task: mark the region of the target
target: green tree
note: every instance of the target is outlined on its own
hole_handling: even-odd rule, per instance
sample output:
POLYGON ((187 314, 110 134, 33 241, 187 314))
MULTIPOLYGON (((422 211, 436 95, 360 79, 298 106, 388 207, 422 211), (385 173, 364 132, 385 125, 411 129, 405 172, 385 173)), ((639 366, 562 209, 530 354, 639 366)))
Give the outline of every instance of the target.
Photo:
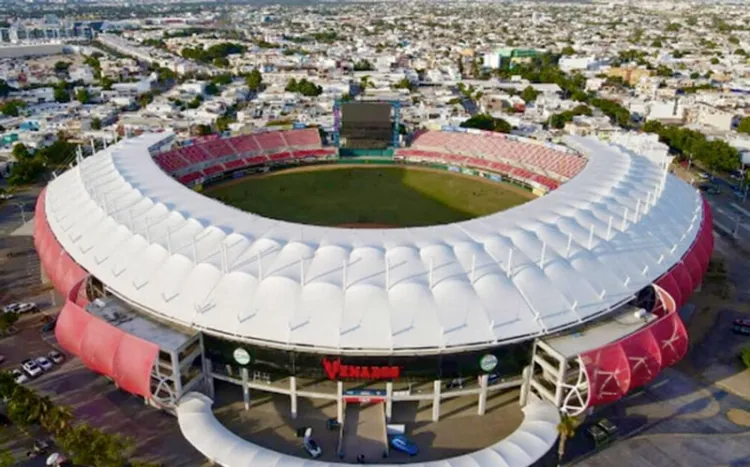
POLYGON ((214 77, 211 81, 214 84, 218 86, 225 86, 231 83, 233 79, 231 74, 227 73, 225 73, 214 77))
POLYGON ((54 65, 54 68, 55 72, 60 73, 64 73, 68 72, 69 68, 70 68, 71 64, 70 62, 61 61, 57 61, 54 65))
POLYGON ((217 118, 215 125, 218 132, 224 132, 229 129, 229 125, 237 120, 233 116, 225 114, 217 118))
POLYGON ((90 101, 90 95, 87 89, 85 88, 80 88, 80 89, 76 91, 75 95, 76 99, 77 100, 83 104, 88 104, 90 101))
POLYGON ((102 126, 102 123, 100 118, 98 117, 93 117, 91 121, 91 128, 94 130, 100 130, 102 126))
POLYGON ((700 78, 701 77, 700 73, 696 72, 692 72, 690 75, 690 77, 692 80, 696 80, 700 78))
POLYGON ((711 57, 710 63, 713 65, 718 65, 720 62, 718 58, 717 57, 713 57, 712 59, 711 57))
POLYGON ((27 160, 20 161, 13 165, 8 181, 9 185, 14 186, 19 186, 33 183, 41 177, 45 170, 45 164, 42 158, 38 157, 34 157, 27 160))
POLYGON ((512 126, 506 121, 502 119, 492 117, 491 115, 485 114, 479 114, 474 116, 473 116, 460 124, 461 128, 472 128, 489 131, 504 133, 510 133, 512 130, 512 126))
POLYGON ((0 79, 0 97, 6 97, 14 88, 10 87, 5 80, 0 79))
POLYGON ((219 89, 217 85, 215 83, 211 82, 206 85, 205 90, 205 94, 210 95, 215 95, 219 93, 219 89))
POLYGON ((3 102, 0 108, 0 112, 7 116, 16 117, 20 115, 21 109, 27 108, 27 104, 21 100, 14 99, 3 102))
POLYGON ((730 36, 728 39, 728 41, 729 43, 737 45, 740 41, 739 40, 736 36, 730 36))
POLYGON ((251 71, 246 77, 246 83, 248 87, 251 91, 256 91, 260 90, 262 83, 262 75, 260 71, 256 68, 251 71))
POLYGON ((6 334, 18 320, 19 318, 18 314, 14 313, 3 313, 0 317, 0 333, 6 334))
POLYGON ((750 117, 744 117, 740 122, 737 128, 737 131, 741 133, 750 134, 750 117))
POLYGON ((743 363, 745 367, 750 369, 750 347, 746 347, 741 350, 740 354, 740 358, 743 363))
POLYGON ((71 101, 70 93, 65 83, 61 81, 54 89, 54 98, 56 102, 61 103, 66 103, 71 101))
POLYGON ((578 426, 578 423, 576 419, 564 413, 561 413, 561 420, 557 426, 557 430, 559 435, 558 454, 558 464, 561 464, 565 451, 567 440, 575 436, 576 430, 578 426))
POLYGON ((354 63, 353 68, 354 71, 371 71, 374 69, 371 63, 367 60, 365 58, 354 63))
POLYGON ((152 93, 148 92, 143 94, 138 97, 138 102, 140 107, 143 108, 147 106, 152 102, 154 97, 152 93))
POLYGON ((105 76, 100 79, 100 83, 102 87, 103 90, 112 90, 112 87, 114 83, 115 83, 113 79, 107 76, 105 76))
POLYGON ((411 81, 406 78, 402 78, 398 83, 394 85, 394 88, 399 89, 409 89, 407 90, 412 91, 415 89, 415 85, 411 81))
POLYGON ((681 25, 678 23, 670 23, 666 26, 665 30, 668 32, 677 32, 681 29, 681 25))
POLYGON ((13 156, 17 161, 26 160, 33 156, 32 154, 24 143, 17 143, 13 146, 12 153, 13 156))
POLYGON ((532 86, 528 86, 521 92, 520 97, 527 103, 534 102, 541 93, 542 92, 535 90, 532 86))
POLYGON ((568 45, 569 46, 565 46, 561 51, 561 55, 566 56, 570 56, 575 55, 576 52, 572 46, 568 45))
POLYGON ((208 125, 203 124, 193 125, 193 134, 197 136, 206 136, 212 134, 213 132, 210 126, 208 125))
POLYGON ((2 449, 0 452, 0 467, 12 467, 17 465, 17 459, 13 456, 12 452, 6 449, 2 449))

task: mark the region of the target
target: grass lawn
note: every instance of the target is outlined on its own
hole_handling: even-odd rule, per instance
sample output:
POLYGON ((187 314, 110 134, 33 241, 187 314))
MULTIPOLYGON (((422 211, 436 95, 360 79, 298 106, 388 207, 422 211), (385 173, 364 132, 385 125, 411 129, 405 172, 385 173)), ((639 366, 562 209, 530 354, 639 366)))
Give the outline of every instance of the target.
POLYGON ((364 167, 340 166, 318 166, 286 170, 265 175, 255 175, 209 188, 204 193, 225 203, 266 217, 307 224, 333 226, 358 223, 382 224, 397 227, 421 226, 456 222, 504 210, 523 203, 534 197, 529 192, 514 186, 437 170, 386 166, 364 167))

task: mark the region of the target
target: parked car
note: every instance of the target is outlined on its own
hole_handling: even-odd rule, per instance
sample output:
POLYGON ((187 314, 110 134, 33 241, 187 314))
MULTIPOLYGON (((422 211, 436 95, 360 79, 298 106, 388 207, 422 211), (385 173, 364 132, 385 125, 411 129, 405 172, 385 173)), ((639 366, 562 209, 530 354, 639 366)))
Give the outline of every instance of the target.
POLYGON ((5 357, 2 355, 0 355, 0 364, 1 364, 5 361, 5 357))
POLYGON ((748 326, 733 325, 732 330, 733 332, 737 334, 748 335, 750 336, 750 327, 748 326))
POLYGON ((708 173, 704 172, 698 172, 700 173, 698 175, 700 179, 706 180, 710 180, 711 178, 711 177, 708 173))
POLYGON ((717 195, 721 193, 721 190, 717 187, 713 185, 709 184, 703 184, 699 186, 700 190, 713 195, 717 195))
POLYGON ((750 327, 750 319, 736 319, 733 321, 733 325, 750 327))
POLYGON ((303 441, 303 448, 314 460, 322 455, 322 450, 312 438, 312 428, 307 428, 303 441))
POLYGON ((43 357, 39 357, 35 360, 37 364, 37 365, 43 369, 45 371, 51 370, 53 367, 53 365, 47 358, 43 357))
POLYGON ((51 350, 47 355, 50 360, 56 364, 60 364, 64 362, 65 358, 65 356, 61 353, 55 350, 51 350))
POLYGON ((28 359, 24 361, 23 360, 21 368, 29 377, 34 378, 42 374, 43 371, 34 360, 28 359))
POLYGON ((57 317, 53 318, 48 322, 44 324, 42 328, 42 332, 48 333, 54 331, 56 325, 57 317))
POLYGON ((23 303, 12 303, 4 307, 3 310, 4 313, 13 313, 22 314, 30 312, 35 312, 39 311, 36 303, 32 302, 27 302, 23 303))
POLYGON ((392 448, 398 451, 405 453, 410 456, 414 456, 419 453, 419 449, 417 445, 402 435, 396 435, 390 438, 390 443, 392 448))
POLYGON ((28 381, 28 377, 22 371, 18 369, 14 369, 11 373, 11 374, 14 378, 16 383, 18 384, 22 384, 28 381))
POLYGON ((14 195, 7 193, 2 193, 4 194, 0 194, 0 200, 10 200, 14 198, 14 195))

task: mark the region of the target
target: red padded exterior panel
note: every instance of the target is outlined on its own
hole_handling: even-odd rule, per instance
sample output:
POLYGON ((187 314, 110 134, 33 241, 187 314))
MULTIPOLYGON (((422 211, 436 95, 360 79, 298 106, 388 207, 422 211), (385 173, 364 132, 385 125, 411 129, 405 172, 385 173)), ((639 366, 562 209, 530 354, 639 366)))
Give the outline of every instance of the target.
POLYGON ((114 372, 113 377, 120 387, 126 391, 146 397, 150 397, 151 393, 150 384, 150 375, 153 364, 158 355, 158 346, 134 336, 124 333, 119 346, 115 354, 114 363, 114 372))
POLYGON ((616 401, 626 394, 630 386, 630 367, 627 356, 620 343, 616 343, 585 353, 581 357, 585 367, 589 383, 589 406, 594 406, 616 401))
POLYGON ((688 338, 686 329, 682 321, 677 313, 673 313, 659 320, 650 326, 652 333, 658 344, 662 357, 662 369, 674 364, 683 358, 687 351, 688 345, 688 338))
POLYGON ((662 369, 662 356, 657 342, 649 328, 643 330, 625 338, 621 342, 622 347, 628 358, 631 370, 630 389, 642 386, 653 380, 659 373, 662 369))

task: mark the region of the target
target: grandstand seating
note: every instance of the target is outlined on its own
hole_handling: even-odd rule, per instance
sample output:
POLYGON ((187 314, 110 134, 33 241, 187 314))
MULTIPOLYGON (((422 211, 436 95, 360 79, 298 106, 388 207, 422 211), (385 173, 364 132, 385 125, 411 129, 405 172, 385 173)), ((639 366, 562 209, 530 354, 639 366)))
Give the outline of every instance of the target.
POLYGON ((243 154, 257 151, 260 149, 253 135, 242 135, 237 137, 229 138, 230 144, 236 149, 239 154, 243 154))
POLYGON ((227 170, 223 164, 215 164, 217 165, 210 166, 204 169, 203 170, 203 174, 204 172, 205 176, 210 176, 222 173, 223 172, 227 170))
POLYGON ((286 145, 280 133, 281 132, 268 132, 264 133, 259 133, 254 135, 257 142, 261 150, 268 151, 272 151, 282 147, 287 146, 286 145))
POLYGON ((157 164, 165 170, 170 173, 190 165, 188 161, 183 158, 177 150, 173 150, 157 154, 154 158, 157 164))
POLYGON ((297 147, 303 147, 320 146, 321 142, 319 134, 317 129, 313 128, 309 129, 297 130, 283 132, 284 139, 286 140, 288 146, 297 147))
POLYGON ((211 159, 210 155, 199 145, 193 145, 191 146, 183 147, 178 150, 182 156, 192 164, 206 161, 211 159))
MULTIPOLYGON (((418 135, 410 148, 398 149, 395 153, 395 159, 468 167, 494 172, 544 190, 554 190, 564 181, 574 176, 582 169, 586 162, 584 158, 539 144, 507 138, 501 135, 485 133, 458 133, 427 131, 418 135)), ((204 177, 216 175, 230 170, 276 162, 314 158, 324 159, 336 155, 336 148, 323 148, 317 128, 280 132, 271 132, 240 136, 224 139, 218 138, 154 155, 154 160, 163 170, 176 176, 181 183, 189 184, 204 177)))
POLYGON ((561 179, 570 179, 582 169, 586 162, 584 158, 547 147, 541 144, 510 139, 500 135, 484 133, 477 134, 471 133, 459 133, 428 131, 417 136, 412 144, 412 149, 426 149, 451 154, 471 155, 490 160, 508 162, 529 169, 533 169, 543 175, 555 176, 561 179))
POLYGON ((226 157, 230 155, 235 154, 233 147, 228 144, 225 140, 221 139, 210 141, 202 145, 203 149, 207 152, 214 158, 226 157))
POLYGON ((179 182, 185 185, 193 182, 198 179, 203 177, 205 175, 200 171, 196 172, 192 172, 188 174, 182 176, 177 179, 179 182))

